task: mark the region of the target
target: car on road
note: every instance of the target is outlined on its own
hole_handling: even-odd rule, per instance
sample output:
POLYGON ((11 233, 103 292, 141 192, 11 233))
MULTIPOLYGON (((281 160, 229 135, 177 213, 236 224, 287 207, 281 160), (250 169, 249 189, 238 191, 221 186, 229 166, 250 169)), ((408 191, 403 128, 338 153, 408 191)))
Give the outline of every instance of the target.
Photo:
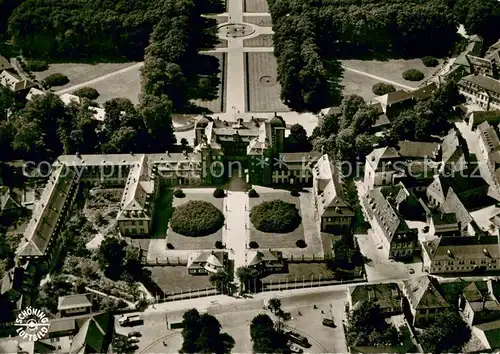
POLYGON ((139 338, 132 336, 133 337, 129 337, 128 340, 129 343, 135 343, 139 342, 139 338))
POLYGON ((302 346, 306 348, 312 347, 311 346, 311 344, 309 343, 307 338, 295 332, 290 331, 286 331, 288 332, 285 332, 286 336, 294 343, 302 346))
POLYGON ((128 335, 129 339, 131 337, 141 337, 142 335, 141 333, 137 331, 135 331, 128 333, 128 335))
POLYGON ((303 353, 303 349, 294 344, 291 344, 289 347, 291 353, 303 353))
POLYGON ((324 318, 322 321, 322 324, 325 326, 335 328, 336 326, 333 320, 328 318, 324 318))

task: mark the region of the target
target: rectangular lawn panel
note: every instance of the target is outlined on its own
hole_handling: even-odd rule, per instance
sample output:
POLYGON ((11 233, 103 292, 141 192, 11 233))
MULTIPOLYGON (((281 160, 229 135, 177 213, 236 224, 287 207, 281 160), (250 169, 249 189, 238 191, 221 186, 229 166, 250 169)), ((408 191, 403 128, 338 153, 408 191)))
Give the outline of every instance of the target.
POLYGON ((96 100, 100 105, 107 101, 114 98, 127 98, 134 104, 139 104, 139 96, 141 91, 140 76, 140 68, 135 68, 128 71, 114 75, 86 86, 94 88, 98 91, 100 95, 96 100))
POLYGON ((183 291, 193 290, 211 288, 212 286, 209 279, 209 275, 192 275, 188 274, 187 266, 164 266, 160 267, 145 267, 151 271, 151 278, 167 296, 173 292, 176 293, 183 291))
POLYGON ((261 27, 271 27, 272 25, 271 17, 269 16, 243 16, 243 22, 252 24, 257 25, 261 27))
POLYGON ((276 274, 272 274, 262 279, 262 283, 268 283, 278 281, 294 281, 311 280, 311 278, 318 281, 320 277, 325 280, 328 279, 333 279, 335 273, 327 268, 326 264, 322 263, 288 263, 288 273, 276 274))
POLYGON ((246 39, 242 42, 244 43, 244 47, 273 47, 273 39, 271 34, 260 34, 262 35, 248 39, 246 39))
MULTIPOLYGON (((215 249, 215 241, 222 241, 222 228, 212 234, 205 236, 192 237, 179 234, 173 231, 170 226, 168 230, 167 235, 166 242, 172 244, 176 250, 194 250, 215 249)), ((208 202, 212 204, 222 212, 223 212, 223 198, 214 198, 211 193, 192 193, 185 188, 186 198, 178 198, 174 197, 173 202, 173 207, 176 207, 186 203, 191 200, 199 200, 208 202)))
POLYGON ((268 13, 269 11, 267 0, 243 0, 244 2, 244 12, 255 13, 268 13))
POLYGON ((246 101, 247 111, 256 112, 278 112, 289 111, 289 109, 280 99, 281 86, 277 81, 277 64, 275 56, 272 52, 247 52, 245 56, 246 86, 246 101))
MULTIPOLYGON (((304 230, 302 222, 293 232, 284 234, 268 233, 257 230, 250 221, 250 241, 258 242, 259 248, 267 249, 268 248, 276 249, 285 248, 297 248, 296 243, 299 240, 304 240, 304 230)), ((291 196, 289 193, 263 193, 257 198, 249 198, 250 211, 255 206, 264 202, 278 199, 288 203, 295 204, 300 213, 300 198, 291 196)))
MULTIPOLYGON (((218 52, 214 53, 204 53, 206 54, 214 56, 219 59, 219 67, 220 71, 218 76, 222 82, 219 86, 218 95, 217 99, 210 101, 195 100, 194 103, 199 106, 207 109, 214 113, 224 112, 225 108, 226 84, 226 60, 226 53, 218 52)), ((225 46, 227 46, 227 41, 225 41, 225 46)))

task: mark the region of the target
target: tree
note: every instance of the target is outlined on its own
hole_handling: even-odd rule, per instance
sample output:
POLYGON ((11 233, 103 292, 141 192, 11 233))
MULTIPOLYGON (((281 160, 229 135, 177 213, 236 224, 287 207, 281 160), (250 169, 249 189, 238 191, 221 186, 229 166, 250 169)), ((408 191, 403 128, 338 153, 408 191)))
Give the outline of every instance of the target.
POLYGON ((348 323, 349 325, 346 329, 346 338, 348 346, 395 346, 399 344, 399 335, 396 328, 392 324, 388 324, 383 316, 379 305, 372 300, 363 302, 360 307, 352 311, 348 316, 348 323))
POLYGON ((221 333, 221 325, 215 317, 209 314, 204 314, 200 315, 196 309, 192 309, 184 313, 183 320, 183 328, 182 332, 183 342, 180 352, 183 353, 212 353, 221 354, 230 353, 232 348, 234 347, 234 339, 226 333, 221 333))
POLYGON ((363 98, 357 95, 349 95, 344 98, 341 103, 340 108, 342 112, 340 123, 340 128, 348 128, 351 124, 355 114, 361 108, 367 106, 363 98))
POLYGON ((181 138, 180 143, 184 151, 186 148, 189 144, 187 139, 185 138, 181 138))
POLYGON ((268 307, 274 314, 277 314, 280 309, 281 311, 281 300, 277 298, 273 298, 269 300, 268 307))
POLYGON ((55 73, 45 77, 42 81, 42 85, 46 88, 50 88, 54 86, 61 86, 66 84, 69 83, 69 78, 66 76, 60 73, 55 73))
POLYGON ((373 84, 372 91, 375 95, 380 96, 396 91, 395 87, 393 85, 381 82, 374 85, 373 84))
POLYGON ((209 278, 210 282, 220 291, 224 293, 224 289, 225 289, 227 284, 231 281, 231 278, 229 274, 224 271, 219 271, 211 274, 209 278))
POLYGON ((105 237, 101 244, 99 248, 98 259, 99 264, 101 268, 104 272, 106 276, 112 279, 116 280, 120 278, 124 271, 123 266, 125 262, 126 250, 127 244, 125 240, 121 240, 115 237, 105 237))
POLYGON ((258 277, 258 273, 255 269, 247 267, 240 267, 239 269, 238 267, 236 274, 241 283, 241 287, 240 291, 245 292, 249 291, 254 288, 253 284, 257 278, 258 277))
POLYGON ((290 134, 288 140, 287 138, 287 143, 286 150, 290 152, 296 152, 309 151, 312 146, 307 136, 307 133, 303 126, 297 123, 290 128, 290 134))
POLYGON ((100 95, 98 91, 94 88, 90 87, 83 87, 73 92, 73 94, 82 98, 86 98, 90 100, 96 100, 99 96, 100 95))
POLYGON ((164 95, 158 96, 148 95, 144 95, 141 100, 141 104, 139 108, 140 113, 144 119, 144 123, 150 135, 153 139, 151 143, 154 151, 165 151, 170 149, 176 142, 173 130, 172 119, 171 121, 172 104, 168 96, 164 95))
POLYGON ((436 315, 434 320, 423 332, 419 337, 425 351, 434 353, 455 352, 461 352, 463 345, 469 341, 471 337, 471 331, 467 324, 462 319, 458 313, 454 311, 449 310, 440 312, 436 315))
POLYGON ((287 343, 287 339, 283 332, 280 330, 275 329, 274 323, 267 314, 260 314, 253 318, 250 327, 250 333, 253 344, 253 351, 256 353, 286 353, 288 349, 287 343))

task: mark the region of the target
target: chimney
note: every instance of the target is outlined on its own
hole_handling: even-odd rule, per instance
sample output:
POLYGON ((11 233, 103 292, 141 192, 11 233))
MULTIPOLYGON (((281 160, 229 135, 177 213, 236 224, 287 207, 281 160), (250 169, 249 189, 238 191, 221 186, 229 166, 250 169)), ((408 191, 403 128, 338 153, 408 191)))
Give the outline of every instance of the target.
POLYGON ((167 151, 165 152, 167 156, 170 156, 169 151, 167 151))
POLYGON ((81 156, 78 150, 76 153, 76 156, 81 159, 81 156))

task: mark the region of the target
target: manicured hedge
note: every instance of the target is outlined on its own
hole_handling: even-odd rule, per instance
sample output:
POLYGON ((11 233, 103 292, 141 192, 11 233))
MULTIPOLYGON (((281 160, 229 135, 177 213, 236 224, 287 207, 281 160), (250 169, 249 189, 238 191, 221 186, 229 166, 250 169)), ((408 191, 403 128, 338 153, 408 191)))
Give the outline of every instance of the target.
POLYGON ((221 211, 212 204, 204 201, 190 201, 175 208, 171 220, 171 226, 173 231, 186 236, 204 236, 214 233, 224 225, 224 217, 221 211))
POLYGON ((55 86, 61 86, 67 84, 69 81, 68 77, 60 73, 54 73, 54 74, 47 76, 44 80, 43 78, 42 84, 44 87, 49 88, 55 86))
POLYGON ((185 194, 182 189, 176 189, 173 194, 174 194, 175 197, 180 198, 184 198, 185 196, 185 194))
POLYGON ((301 224, 301 218, 295 205, 295 204, 288 203, 281 200, 275 200, 271 201, 267 201, 253 207, 250 213, 250 219, 256 229, 264 232, 281 233, 287 233, 296 229, 301 224))
POLYGON ((299 248, 306 248, 307 246, 306 242, 303 240, 301 239, 296 241, 296 246, 299 248))
POLYGON ((424 74, 420 71, 416 69, 410 69, 404 72, 403 72, 402 76, 405 80, 412 81, 420 81, 424 78, 424 74))
POLYGON ((82 98, 86 98, 90 100, 94 100, 98 98, 100 94, 99 93, 95 88, 89 87, 83 87, 73 92, 73 94, 82 98))
POLYGON ((300 190, 296 188, 295 188, 293 189, 292 189, 290 193, 292 195, 290 196, 299 197, 300 195, 300 190))
POLYGON ((250 189, 252 190, 249 190, 248 195, 250 198, 258 198, 259 196, 258 192, 254 189, 250 189))
POLYGON ((26 62, 26 66, 27 70, 31 71, 40 72, 47 70, 49 67, 48 63, 46 61, 42 60, 27 60, 26 62))
POLYGON ((439 65, 439 60, 434 57, 430 56, 426 56, 422 58, 422 60, 423 64, 427 67, 435 67, 439 65))
POLYGON ((393 92, 397 91, 396 90, 394 86, 390 84, 380 82, 372 86, 372 92, 376 95, 380 96, 393 92))
POLYGON ((220 188, 216 188, 213 193, 213 196, 216 198, 223 198, 225 197, 225 193, 224 189, 220 188))

